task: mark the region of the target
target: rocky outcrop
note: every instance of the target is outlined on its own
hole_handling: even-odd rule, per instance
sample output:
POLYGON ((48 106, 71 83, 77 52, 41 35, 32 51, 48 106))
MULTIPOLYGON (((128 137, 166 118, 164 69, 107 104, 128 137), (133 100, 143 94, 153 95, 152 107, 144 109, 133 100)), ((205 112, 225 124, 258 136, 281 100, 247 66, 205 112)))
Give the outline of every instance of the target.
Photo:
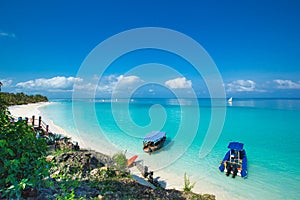
POLYGON ((81 151, 66 152, 59 155, 50 155, 46 158, 48 162, 54 163, 50 170, 50 177, 48 181, 53 183, 53 187, 45 188, 40 190, 37 199, 56 199, 59 197, 64 197, 72 193, 75 198, 83 197, 87 199, 101 199, 105 200, 122 199, 215 199, 215 196, 207 194, 201 195, 189 192, 189 193, 184 192, 172 189, 166 189, 160 188, 154 189, 140 184, 130 177, 128 173, 119 171, 114 168, 115 164, 112 158, 98 152, 81 150, 81 151))
POLYGON ((129 172, 120 169, 118 164, 111 157, 95 151, 85 150, 79 150, 79 146, 77 147, 67 139, 63 138, 55 143, 55 147, 46 158, 46 161, 49 162, 50 169, 49 170, 50 176, 46 179, 43 187, 29 191, 28 189, 26 196, 35 199, 73 199, 75 198, 113 200, 122 199, 215 199, 215 196, 207 194, 201 195, 190 192, 187 193, 173 189, 166 189, 159 187, 155 189, 140 184, 130 176, 129 172))

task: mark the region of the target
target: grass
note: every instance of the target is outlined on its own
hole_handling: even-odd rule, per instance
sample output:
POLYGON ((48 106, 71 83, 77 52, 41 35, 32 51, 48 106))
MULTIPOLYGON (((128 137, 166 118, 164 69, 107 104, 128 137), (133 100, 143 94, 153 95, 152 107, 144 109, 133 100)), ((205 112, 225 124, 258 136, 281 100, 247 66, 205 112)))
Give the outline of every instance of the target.
POLYGON ((184 174, 184 186, 183 190, 186 192, 191 192, 195 185, 195 182, 193 183, 192 184, 189 178, 189 176, 188 178, 185 172, 184 174))

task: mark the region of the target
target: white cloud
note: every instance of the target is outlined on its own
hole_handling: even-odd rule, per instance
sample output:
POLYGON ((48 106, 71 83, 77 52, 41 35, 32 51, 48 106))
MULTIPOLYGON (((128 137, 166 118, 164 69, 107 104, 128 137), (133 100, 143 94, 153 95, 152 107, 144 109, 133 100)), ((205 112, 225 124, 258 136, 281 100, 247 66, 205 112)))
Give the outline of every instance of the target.
POLYGON ((110 94, 113 92, 115 93, 126 92, 130 91, 139 84, 144 82, 140 77, 136 76, 130 76, 118 75, 120 76, 112 75, 108 75, 110 76, 105 76, 101 78, 100 83, 97 83, 98 78, 96 77, 91 78, 91 82, 87 82, 87 80, 82 81, 76 84, 75 87, 77 90, 81 90, 87 92, 91 92, 95 90, 98 92, 110 94))
POLYGON ((74 86, 75 89, 79 90, 83 90, 90 91, 95 90, 96 86, 97 87, 95 84, 89 83, 85 83, 81 81, 77 81, 75 85, 74 86))
POLYGON ((262 93, 262 90, 257 90, 256 87, 256 83, 254 81, 250 80, 236 80, 232 82, 227 84, 227 92, 248 92, 261 91, 262 93))
POLYGON ((101 82, 98 87, 97 90, 101 92, 109 92, 115 91, 113 92, 127 91, 132 89, 139 84, 144 82, 140 77, 136 76, 127 76, 121 75, 119 76, 112 75, 102 78, 101 82))
POLYGON ((16 86, 22 88, 32 90, 39 90, 56 91, 68 89, 71 89, 76 81, 79 82, 83 81, 82 80, 81 78, 71 77, 70 77, 59 76, 55 77, 47 79, 43 78, 32 80, 31 80, 24 82, 20 82, 16 84, 16 86))
POLYGON ((116 83, 122 87, 127 87, 135 85, 135 84, 145 82, 137 76, 124 76, 122 75, 118 77, 118 83, 116 83))
POLYGON ((1 32, 0 30, 0 37, 6 37, 15 38, 16 37, 14 33, 1 32))
POLYGON ((0 80, 2 84, 2 87, 8 87, 12 84, 12 80, 6 79, 2 79, 0 80))
POLYGON ((290 81, 292 80, 286 80, 276 79, 278 80, 274 80, 272 81, 278 85, 275 86, 279 89, 300 89, 300 81, 296 82, 290 81))
POLYGON ((192 86, 192 81, 190 80, 186 80, 186 78, 184 77, 180 77, 182 78, 177 78, 166 81, 165 84, 166 86, 172 89, 178 89, 191 88, 192 86))

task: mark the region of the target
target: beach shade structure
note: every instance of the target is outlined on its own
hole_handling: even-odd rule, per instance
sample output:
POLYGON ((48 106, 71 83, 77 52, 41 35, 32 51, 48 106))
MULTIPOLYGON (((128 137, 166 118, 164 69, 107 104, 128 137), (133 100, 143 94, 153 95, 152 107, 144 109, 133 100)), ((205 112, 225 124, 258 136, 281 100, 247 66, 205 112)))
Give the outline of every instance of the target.
POLYGON ((247 171, 247 159, 246 152, 243 148, 244 144, 243 143, 235 142, 230 142, 228 146, 229 149, 225 155, 223 160, 221 162, 219 169, 221 172, 226 172, 226 175, 229 176, 229 174, 232 174, 233 179, 236 175, 246 178, 248 174, 247 171))
POLYGON ((151 153, 161 148, 166 140, 166 132, 164 132, 154 131, 146 135, 143 139, 143 150, 147 153, 151 153))
POLYGON ((154 143, 160 140, 161 138, 166 137, 166 132, 162 132, 154 131, 148 134, 143 138, 143 142, 145 143, 150 142, 154 142, 154 143))
POLYGON ((239 151, 243 150, 243 148, 244 144, 237 142, 230 142, 228 146, 229 149, 231 149, 239 151))

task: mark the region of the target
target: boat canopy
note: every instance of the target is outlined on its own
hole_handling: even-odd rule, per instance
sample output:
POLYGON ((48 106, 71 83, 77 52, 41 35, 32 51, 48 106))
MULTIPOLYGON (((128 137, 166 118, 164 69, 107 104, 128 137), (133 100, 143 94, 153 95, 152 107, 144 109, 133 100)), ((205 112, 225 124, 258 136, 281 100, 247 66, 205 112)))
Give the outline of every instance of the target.
POLYGON ((228 148, 235 150, 241 151, 242 149, 243 151, 243 146, 244 144, 243 143, 235 142, 230 142, 228 146, 228 148))
POLYGON ((166 137, 166 132, 162 132, 154 131, 150 133, 145 136, 143 140, 144 143, 151 142, 156 142, 160 140, 161 138, 166 137))

